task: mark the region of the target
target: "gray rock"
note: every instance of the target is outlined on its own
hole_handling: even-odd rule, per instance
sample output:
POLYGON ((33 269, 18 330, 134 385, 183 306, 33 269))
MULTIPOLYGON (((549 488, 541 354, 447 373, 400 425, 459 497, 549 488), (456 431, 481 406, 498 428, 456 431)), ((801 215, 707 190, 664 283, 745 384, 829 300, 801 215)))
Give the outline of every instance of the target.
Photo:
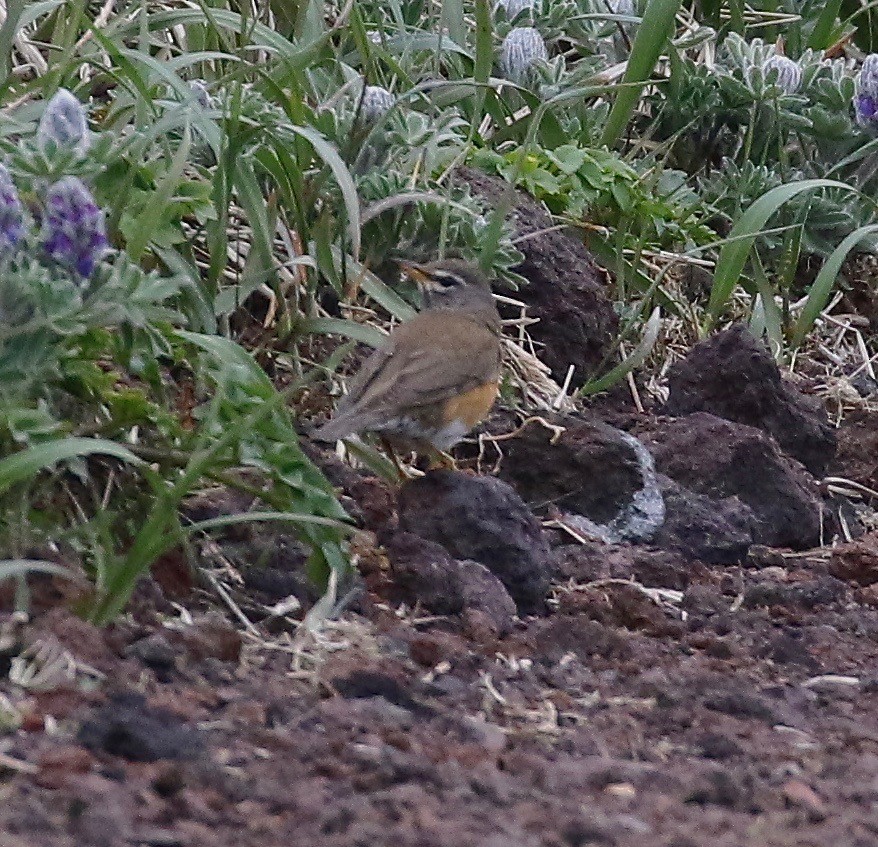
POLYGON ((537 511, 550 510, 563 513, 570 523, 586 533, 614 544, 622 540, 639 541, 650 539, 664 520, 664 504, 651 454, 637 439, 621 430, 601 422, 559 415, 544 417, 565 430, 555 439, 552 431, 540 426, 527 426, 516 437, 503 442, 503 458, 499 472, 501 477, 512 484, 530 506, 537 511))

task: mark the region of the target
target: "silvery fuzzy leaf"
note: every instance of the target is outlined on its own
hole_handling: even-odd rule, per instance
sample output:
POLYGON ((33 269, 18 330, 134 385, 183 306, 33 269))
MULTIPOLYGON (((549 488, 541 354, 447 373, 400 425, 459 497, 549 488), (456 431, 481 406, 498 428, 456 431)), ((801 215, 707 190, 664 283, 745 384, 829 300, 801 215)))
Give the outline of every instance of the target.
POLYGON ((540 13, 542 6, 541 0, 498 0, 494 7, 495 14, 500 10, 502 10, 507 21, 513 21, 522 13, 527 11, 531 20, 540 13))
POLYGON ((80 102, 69 90, 61 88, 50 99, 39 122, 37 130, 37 146, 45 153, 48 148, 53 145, 60 148, 74 149, 81 155, 87 151, 90 145, 90 133, 88 128, 85 110, 80 102))
POLYGON ((374 122, 378 120, 393 108, 396 102, 395 97, 386 89, 380 86, 374 86, 366 85, 363 91, 361 113, 364 119, 368 122, 374 122))
POLYGON ((774 78, 775 83, 784 94, 792 95, 800 88, 802 80, 802 71, 799 64, 785 56, 777 54, 771 56, 763 63, 762 70, 765 80, 769 81, 774 78))
POLYGON ((534 27, 516 27, 507 35, 502 44, 500 65, 503 75, 509 80, 519 85, 526 86, 532 84, 534 80, 534 65, 540 62, 548 62, 548 53, 545 42, 539 32, 534 27))

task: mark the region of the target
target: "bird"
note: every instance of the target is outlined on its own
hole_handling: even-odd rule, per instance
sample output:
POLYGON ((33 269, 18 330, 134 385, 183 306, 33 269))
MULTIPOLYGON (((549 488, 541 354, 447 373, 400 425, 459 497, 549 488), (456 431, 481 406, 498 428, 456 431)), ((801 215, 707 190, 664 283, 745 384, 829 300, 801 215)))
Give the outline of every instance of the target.
POLYGON ((417 283, 422 293, 422 312, 393 329, 382 346, 372 353, 351 381, 348 392, 329 421, 312 433, 315 440, 332 442, 359 434, 374 433, 380 438, 401 476, 406 475, 396 456, 397 450, 429 456, 432 465, 454 466, 447 452, 487 416, 499 392, 502 353, 501 320, 494 301, 488 277, 474 264, 455 257, 428 263, 398 262, 403 273, 417 283))

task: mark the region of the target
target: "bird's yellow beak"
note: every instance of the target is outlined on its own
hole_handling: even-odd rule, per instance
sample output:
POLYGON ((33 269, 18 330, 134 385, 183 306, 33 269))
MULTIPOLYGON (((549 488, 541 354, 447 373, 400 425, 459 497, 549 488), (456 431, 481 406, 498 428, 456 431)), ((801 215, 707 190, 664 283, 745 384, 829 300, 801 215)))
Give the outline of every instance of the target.
POLYGON ((398 264, 403 273, 415 282, 420 286, 425 286, 429 284, 430 278, 429 274, 424 267, 416 263, 404 260, 399 260, 398 264))

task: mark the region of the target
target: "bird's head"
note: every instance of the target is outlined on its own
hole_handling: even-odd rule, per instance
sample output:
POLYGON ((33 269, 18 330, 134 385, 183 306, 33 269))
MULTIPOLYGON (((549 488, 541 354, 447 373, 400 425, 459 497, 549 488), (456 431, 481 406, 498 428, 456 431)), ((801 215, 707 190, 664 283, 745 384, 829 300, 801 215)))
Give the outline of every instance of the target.
POLYGON ((461 259, 445 259, 434 262, 421 264, 401 260, 399 264, 403 272, 410 278, 417 283, 422 293, 424 309, 448 309, 480 311, 484 309, 496 310, 491 292, 490 282, 486 274, 475 264, 461 259))

